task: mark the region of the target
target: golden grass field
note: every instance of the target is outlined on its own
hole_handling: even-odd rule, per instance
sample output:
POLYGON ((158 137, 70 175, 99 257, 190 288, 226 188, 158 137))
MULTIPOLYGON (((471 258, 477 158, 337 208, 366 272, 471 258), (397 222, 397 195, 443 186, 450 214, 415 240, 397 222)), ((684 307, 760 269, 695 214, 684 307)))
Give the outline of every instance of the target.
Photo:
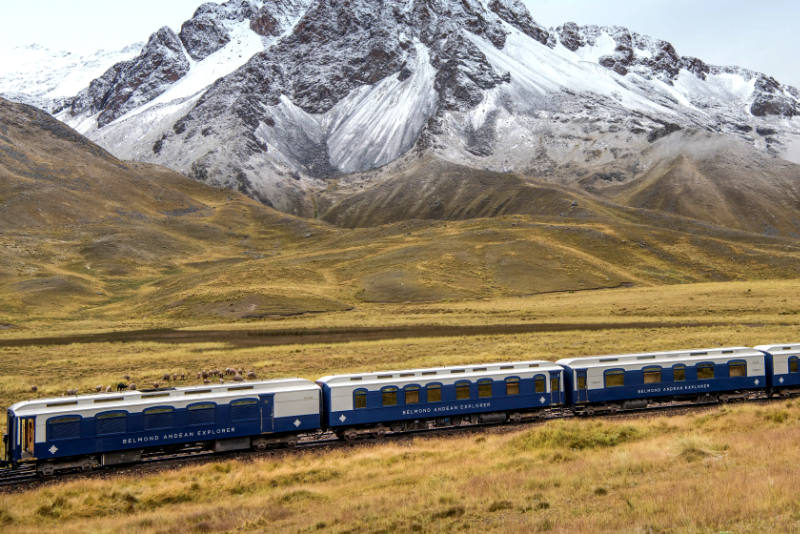
MULTIPOLYGON (((565 420, 510 431, 367 445, 321 453, 299 453, 249 461, 223 461, 156 474, 56 483, 19 494, 0 495, 0 521, 4 532, 313 532, 785 532, 800 531, 800 502, 796 497, 800 405, 793 401, 768 405, 723 407, 684 416, 621 420, 565 420)), ((40 395, 57 395, 72 387, 88 390, 99 384, 114 384, 128 373, 140 384, 157 381, 167 372, 194 375, 197 369, 233 366, 256 370, 260 378, 294 376, 313 379, 328 373, 535 358, 550 359, 604 353, 797 341, 800 330, 799 280, 712 283, 601 290, 457 302, 398 304, 360 304, 351 310, 292 317, 185 325, 186 330, 225 332, 218 342, 117 342, 0 346, 0 405, 31 397, 30 385, 38 385, 40 395), (545 325, 576 324, 579 329, 522 334, 359 340, 355 329, 349 342, 296 344, 269 346, 242 345, 237 335, 262 330, 308 330, 360 326, 483 326, 536 323, 545 325)), ((114 323, 85 320, 48 326, 36 321, 0 333, 0 343, 73 333, 172 325, 149 320, 114 323)))
MULTIPOLYGON (((312 379, 332 373, 527 359, 550 359, 597 354, 800 341, 800 243, 794 233, 796 207, 784 187, 751 206, 737 190, 685 195, 678 171, 647 178, 679 193, 680 209, 662 211, 658 195, 622 206, 602 197, 498 173, 464 171, 423 161, 409 172, 424 174, 430 196, 407 184, 390 182, 376 193, 331 206, 336 195, 315 199, 314 213, 329 222, 283 214, 240 194, 200 184, 159 166, 120 161, 41 111, 0 99, 0 408, 21 400, 117 385, 128 374, 141 389, 161 381, 165 374, 187 375, 178 385, 193 384, 200 369, 242 367, 264 378, 296 376, 312 379), (400 193, 417 199, 413 205, 395 201, 400 193), (767 212, 780 203, 781 218, 767 212)), ((564 532, 699 533, 800 532, 800 500, 796 499, 800 404, 784 402, 767 406, 735 406, 668 418, 563 421, 496 432, 358 446, 319 453, 299 453, 242 461, 222 461, 159 473, 55 482, 22 493, 0 494, 1 532, 235 532, 564 532)), ((746 166, 731 180, 727 171, 711 182, 752 184, 754 170, 746 166)), ((679 169, 691 178, 704 169, 688 162, 679 169)))

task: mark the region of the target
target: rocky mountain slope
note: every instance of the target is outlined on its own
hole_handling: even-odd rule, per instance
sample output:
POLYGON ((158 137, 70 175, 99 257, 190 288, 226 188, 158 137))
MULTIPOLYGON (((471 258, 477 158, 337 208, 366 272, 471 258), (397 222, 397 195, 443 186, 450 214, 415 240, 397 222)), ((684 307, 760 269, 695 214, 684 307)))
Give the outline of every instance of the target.
MULTIPOLYGON (((690 147, 695 131, 746 144, 781 168, 781 159, 800 162, 800 92, 765 75, 735 67, 718 67, 678 54, 671 44, 618 27, 579 26, 569 23, 549 30, 539 25, 519 0, 399 0, 331 2, 321 0, 229 1, 223 4, 204 4, 177 34, 166 27, 153 34, 138 57, 115 65, 59 110, 58 116, 121 158, 162 163, 202 181, 236 189, 284 211, 313 215, 313 200, 330 189, 331 179, 381 168, 400 159, 425 154, 474 169, 509 172, 575 188, 597 188, 608 178, 616 185, 637 182, 668 164, 649 150, 660 138, 674 138, 672 156, 690 147)), ((361 182, 360 188, 379 186, 378 182, 361 182)))
MULTIPOLYGON (((63 319, 128 321, 131 317, 159 320, 225 319, 291 315, 356 307, 363 302, 415 302, 522 295, 544 292, 711 280, 800 277, 800 248, 795 238, 739 231, 652 209, 625 207, 586 192, 508 174, 466 168, 429 156, 393 163, 399 170, 380 185, 317 204, 321 215, 339 226, 282 214, 239 193, 206 186, 160 166, 122 161, 39 109, 0 100, 0 324, 38 320, 50 325, 63 319)), ((648 206, 651 199, 639 187, 615 192, 648 206)), ((647 177, 647 182, 671 184, 675 173, 668 167, 663 176, 647 177)), ((347 177, 354 182, 376 178, 364 173, 347 177)))
POLYGON ((0 65, 0 96, 16 101, 32 105, 48 111, 60 108, 66 99, 73 97, 118 62, 128 60, 136 56, 142 48, 142 43, 135 43, 118 50, 99 50, 93 53, 79 54, 67 51, 54 50, 38 45, 18 46, 0 50, 0 56, 4 59, 0 65))

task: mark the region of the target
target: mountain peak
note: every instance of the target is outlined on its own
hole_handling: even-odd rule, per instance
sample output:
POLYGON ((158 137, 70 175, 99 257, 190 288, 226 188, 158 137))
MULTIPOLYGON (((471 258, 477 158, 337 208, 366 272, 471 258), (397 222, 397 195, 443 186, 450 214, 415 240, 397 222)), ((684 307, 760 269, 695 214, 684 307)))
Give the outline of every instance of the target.
POLYGON ((273 2, 229 1, 223 4, 202 4, 177 34, 167 29, 158 30, 137 58, 115 65, 66 106, 59 116, 123 158, 165 163, 200 180, 237 189, 279 208, 300 213, 308 210, 308 192, 326 188, 329 178, 376 169, 410 153, 434 152, 438 157, 477 168, 501 171, 515 170, 561 182, 580 181, 587 168, 636 177, 639 167, 604 169, 674 132, 700 130, 740 139, 773 156, 794 158, 800 144, 800 94, 770 77, 743 69, 710 65, 699 58, 681 56, 669 42, 645 36, 619 26, 581 26, 570 22, 549 30, 539 25, 520 0, 277 0, 273 2))

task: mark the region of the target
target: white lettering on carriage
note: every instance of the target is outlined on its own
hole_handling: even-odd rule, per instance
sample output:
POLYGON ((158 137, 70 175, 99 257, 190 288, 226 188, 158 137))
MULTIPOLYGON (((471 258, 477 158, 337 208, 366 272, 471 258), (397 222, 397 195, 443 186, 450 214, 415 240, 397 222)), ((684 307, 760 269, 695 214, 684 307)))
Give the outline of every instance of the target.
POLYGON ((167 433, 160 435, 154 435, 125 438, 122 439, 122 445, 128 445, 142 444, 162 441, 185 440, 200 437, 210 437, 218 435, 236 433, 236 427, 228 427, 226 428, 206 429, 187 432, 181 432, 167 433))
POLYGON ((705 383, 703 384, 671 385, 672 386, 656 387, 650 387, 637 390, 637 394, 643 395, 657 393, 675 393, 695 391, 707 389, 710 389, 711 385, 710 383, 705 383))
POLYGON ((452 405, 429 407, 422 407, 414 409, 407 409, 402 411, 402 415, 419 415, 436 414, 449 413, 470 410, 491 408, 491 402, 483 402, 481 403, 463 403, 452 405))

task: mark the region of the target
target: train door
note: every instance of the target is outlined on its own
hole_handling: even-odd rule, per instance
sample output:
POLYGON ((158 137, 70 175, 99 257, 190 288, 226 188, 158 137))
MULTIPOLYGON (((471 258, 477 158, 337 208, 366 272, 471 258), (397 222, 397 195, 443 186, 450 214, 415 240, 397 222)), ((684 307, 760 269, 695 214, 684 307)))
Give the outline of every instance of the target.
POLYGON ((576 370, 577 377, 576 386, 576 398, 578 403, 584 403, 588 401, 587 370, 576 370))
POLYGON ((22 455, 20 456, 24 459, 34 457, 35 433, 35 418, 31 417, 20 419, 20 443, 22 455))
POLYGON ((561 404, 563 401, 561 394, 561 371, 550 371, 551 399, 551 404, 561 404))
POLYGON ((259 395, 260 401, 259 400, 261 415, 261 433, 274 432, 274 394, 265 394, 263 395, 259 395))

